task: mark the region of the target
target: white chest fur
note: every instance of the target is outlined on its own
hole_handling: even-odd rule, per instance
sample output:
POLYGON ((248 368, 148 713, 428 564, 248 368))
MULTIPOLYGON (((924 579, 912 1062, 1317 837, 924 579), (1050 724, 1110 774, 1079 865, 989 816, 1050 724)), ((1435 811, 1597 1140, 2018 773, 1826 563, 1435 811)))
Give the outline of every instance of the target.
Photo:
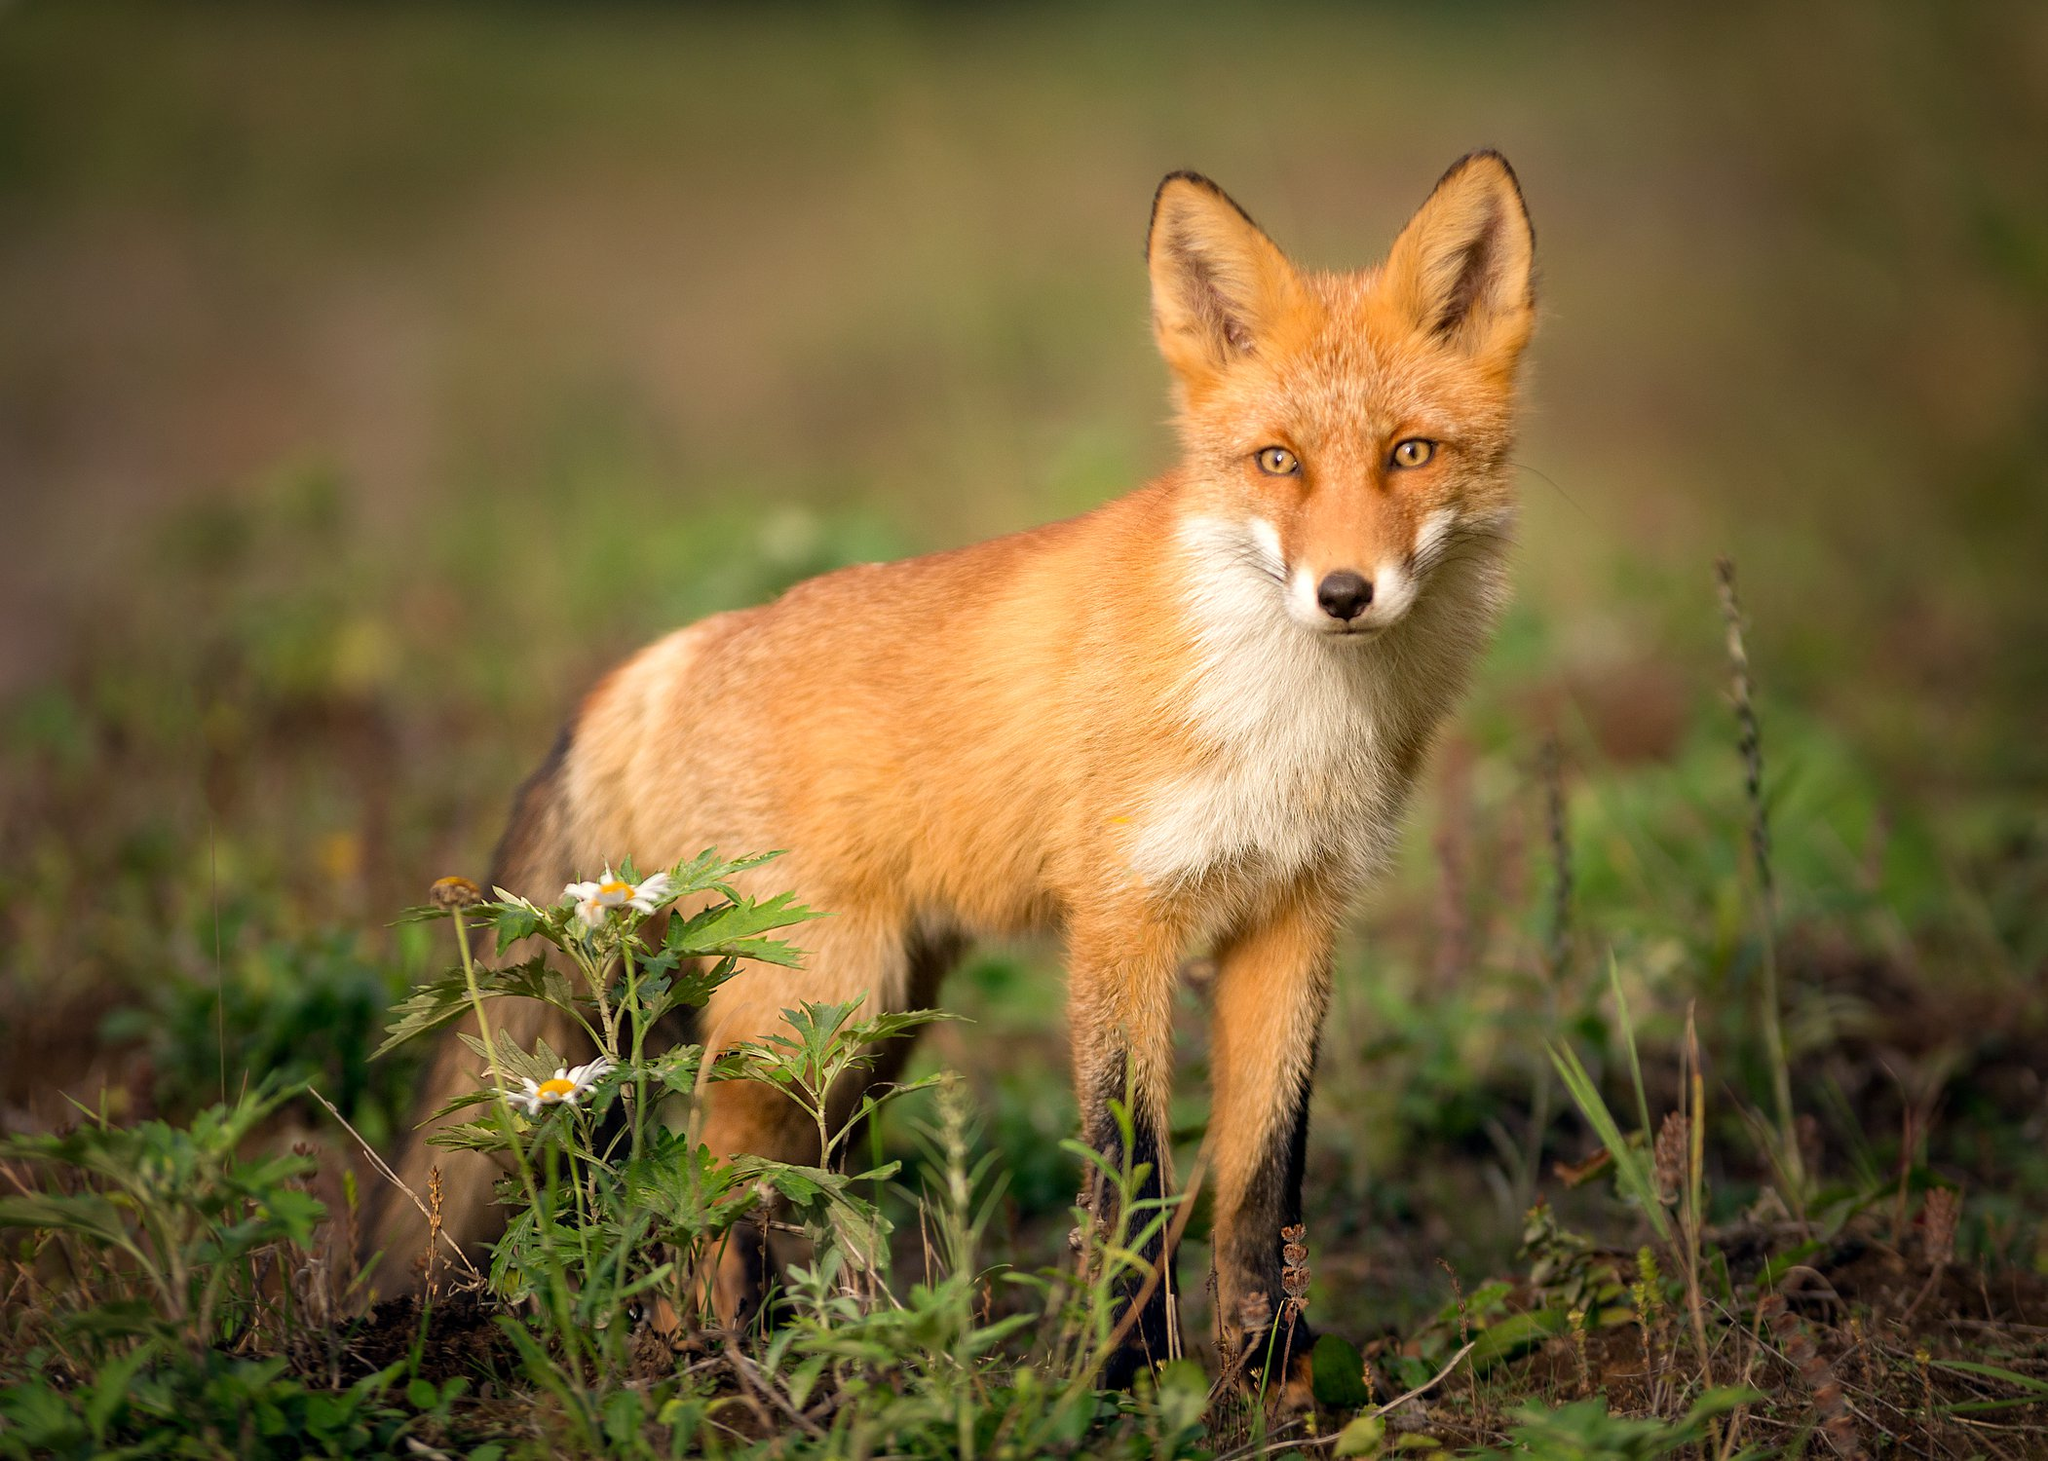
POLYGON ((1377 645, 1339 641, 1307 631, 1287 617, 1277 556, 1248 526, 1195 517, 1183 525, 1196 655, 1174 707, 1204 750, 1203 762, 1152 787, 1132 825, 1128 849, 1130 868, 1151 886, 1171 886, 1225 869, 1278 880, 1331 862, 1355 880, 1382 861, 1392 842, 1404 789, 1394 760, 1390 718, 1405 709, 1383 683, 1391 663, 1377 645))

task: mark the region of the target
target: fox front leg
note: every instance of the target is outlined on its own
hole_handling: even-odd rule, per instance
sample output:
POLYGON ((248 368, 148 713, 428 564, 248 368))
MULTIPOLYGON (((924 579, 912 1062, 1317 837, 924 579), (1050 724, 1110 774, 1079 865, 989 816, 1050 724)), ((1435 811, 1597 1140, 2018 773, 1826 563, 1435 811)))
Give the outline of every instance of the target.
POLYGON ((1334 936, 1342 904, 1315 889, 1297 890, 1226 939, 1220 948, 1211 1032, 1213 1089, 1211 1150, 1216 1182, 1213 1236, 1220 1324, 1230 1356, 1246 1372, 1280 1384, 1289 1403, 1305 1402, 1313 1335, 1303 1315, 1307 1274, 1301 1198, 1310 1088, 1323 1018, 1328 1007, 1334 936))
POLYGON ((1116 1263, 1106 1330, 1123 1338, 1103 1361, 1101 1383, 1114 1389, 1128 1386, 1139 1370, 1176 1356, 1174 1258, 1167 1236, 1169 1216, 1159 1204, 1171 1187, 1168 1111, 1172 1067, 1171 1012, 1181 946, 1180 932, 1136 916, 1120 919, 1099 917, 1069 930, 1070 1033, 1084 1141, 1103 1159, 1084 1174, 1081 1200, 1095 1240, 1083 1263, 1116 1263), (1134 1320, 1130 1306, 1143 1300, 1134 1320))

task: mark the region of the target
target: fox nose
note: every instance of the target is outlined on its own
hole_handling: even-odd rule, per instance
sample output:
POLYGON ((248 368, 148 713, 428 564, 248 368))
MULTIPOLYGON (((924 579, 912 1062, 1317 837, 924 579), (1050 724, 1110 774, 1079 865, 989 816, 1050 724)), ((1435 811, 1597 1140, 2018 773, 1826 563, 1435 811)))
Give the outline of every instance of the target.
POLYGON ((1373 585, 1358 573, 1350 570, 1340 570, 1325 576, 1317 590, 1317 600, 1322 609, 1335 619, 1347 622, 1357 617, 1371 602, 1373 585))

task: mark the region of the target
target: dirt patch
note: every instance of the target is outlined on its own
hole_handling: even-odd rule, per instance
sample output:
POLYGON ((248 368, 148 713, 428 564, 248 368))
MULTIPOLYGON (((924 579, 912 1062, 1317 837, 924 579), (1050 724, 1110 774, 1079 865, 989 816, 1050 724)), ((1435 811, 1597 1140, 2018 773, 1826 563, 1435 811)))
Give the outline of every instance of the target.
MULTIPOLYGON (((2048 1439, 2048 1278, 2021 1270, 1992 1272, 1942 1256, 1950 1239, 1915 1225, 1894 1242, 1880 1217, 1864 1217, 1819 1248, 1798 1224, 1747 1225, 1712 1235, 1698 1325, 1682 1297, 1643 1306, 1637 1265, 1617 1254, 1602 1254, 1599 1293, 1525 1353, 1478 1374, 1454 1376, 1430 1400, 1411 1403, 1390 1422, 1448 1445, 1499 1443, 1528 1399, 1561 1405, 1603 1394, 1613 1416, 1675 1420, 1710 1386, 1742 1386, 1762 1396, 1726 1420, 1745 1446, 1805 1447, 1808 1454, 1868 1455, 1892 1452, 1937 1457, 2041 1455, 2048 1439)), ((1511 1315, 1557 1310, 1556 1296, 1524 1285, 1508 1299, 1511 1315)))
POLYGON ((476 1384, 485 1379, 518 1372, 519 1356, 497 1321, 502 1310, 468 1293, 444 1295, 432 1305, 422 1325, 422 1303, 417 1295, 405 1295, 380 1302, 370 1311, 350 1340, 347 1351, 362 1363, 366 1374, 379 1370, 419 1352, 418 1376, 439 1383, 461 1376, 476 1384))

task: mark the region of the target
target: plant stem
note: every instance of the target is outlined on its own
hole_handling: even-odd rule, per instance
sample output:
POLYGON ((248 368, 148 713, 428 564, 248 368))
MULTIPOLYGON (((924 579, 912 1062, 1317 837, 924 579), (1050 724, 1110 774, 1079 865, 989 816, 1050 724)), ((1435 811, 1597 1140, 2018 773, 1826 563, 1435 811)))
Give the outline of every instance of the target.
POLYGON ((1763 758, 1733 561, 1723 556, 1716 565, 1738 731, 1738 744, 1744 763, 1746 796, 1750 813, 1749 840, 1757 883, 1756 915, 1760 940, 1763 1032, 1770 1064, 1782 1167, 1795 1205, 1803 1208, 1804 1176, 1794 1119, 1788 1062, 1783 1035, 1775 931, 1775 893, 1767 812, 1763 789, 1763 758))
POLYGON ((519 1137, 511 1106, 506 1077, 495 1039, 490 1030, 484 1000, 476 974, 474 957, 463 911, 459 906, 450 910, 462 959, 467 993, 478 1024, 479 1036, 484 1046, 501 1125, 522 1180, 530 1206, 538 1207, 538 1195, 531 1166, 519 1137))
POLYGON ((497 1097, 498 1104, 510 1130, 510 1109, 505 1075, 490 1028, 484 1000, 477 979, 473 954, 466 922, 460 906, 450 910, 463 965, 466 989, 479 1028, 479 1037, 484 1045, 488 1068, 497 1097))
POLYGON ((631 1023, 631 1058, 634 1074, 634 1085, 629 1121, 629 1160, 638 1158, 642 1149, 647 1090, 643 1062, 646 1023, 637 988, 637 968, 632 951, 632 936, 630 932, 622 937, 621 948, 626 985, 623 1009, 631 1023))

